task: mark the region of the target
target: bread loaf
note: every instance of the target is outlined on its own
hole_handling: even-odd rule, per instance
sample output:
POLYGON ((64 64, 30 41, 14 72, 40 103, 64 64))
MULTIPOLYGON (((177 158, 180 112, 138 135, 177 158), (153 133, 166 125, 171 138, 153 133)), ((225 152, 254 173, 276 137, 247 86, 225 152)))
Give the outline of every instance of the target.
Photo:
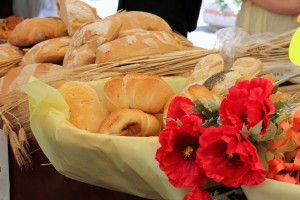
POLYGON ((5 94, 13 91, 19 89, 20 86, 28 82, 28 81, 31 75, 37 78, 47 73, 61 69, 62 67, 59 65, 48 63, 42 63, 38 64, 30 64, 25 66, 21 66, 14 68, 13 68, 4 76, 0 79, 0 93, 5 94))
POLYGON ((100 125, 106 116, 107 116, 108 112, 103 103, 99 99, 97 93, 88 83, 76 81, 71 81, 60 85, 57 89, 62 95, 69 106, 70 110, 70 122, 75 126, 80 129, 96 133, 99 129, 100 125))
POLYGON ((22 63, 20 64, 25 65, 35 63, 49 63, 62 64, 65 55, 69 46, 71 39, 71 37, 67 36, 63 37, 62 37, 50 39, 39 43, 35 45, 30 49, 29 49, 23 57, 21 61, 22 63))
POLYGON ((119 109, 110 113, 104 120, 100 126, 98 133, 106 133, 111 135, 132 136, 157 136, 161 128, 159 122, 155 116, 145 113, 140 110, 136 109, 119 109))
POLYGON ((120 60, 133 57, 145 55, 149 55, 169 52, 174 51, 178 51, 182 49, 182 45, 180 41, 172 36, 172 35, 166 32, 158 31, 146 31, 142 32, 138 32, 135 34, 116 39, 106 43, 100 46, 96 49, 96 64, 104 63, 110 61, 120 60))
POLYGON ((68 36, 67 31, 65 26, 62 20, 58 18, 50 17, 46 17, 48 18, 30 18, 26 19, 19 23, 11 33, 8 39, 8 42, 13 45, 21 47, 29 47, 34 45, 38 43, 49 39, 54 38, 65 36, 68 36))
POLYGON ((242 75, 248 76, 252 76, 254 77, 256 76, 262 71, 263 67, 261 60, 253 57, 245 57, 237 59, 235 62, 234 61, 232 68, 231 66, 231 70, 233 70, 237 71, 242 75))
POLYGON ((219 104, 222 102, 223 98, 223 97, 220 96, 211 92, 206 86, 197 84, 196 84, 189 86, 187 90, 188 94, 189 97, 193 100, 199 100, 202 104, 207 105, 206 99, 215 101, 215 102, 219 104))
POLYGON ((19 57, 23 56, 25 52, 20 48, 9 44, 10 43, 3 43, 5 44, 0 44, 0 61, 2 61, 10 59, 15 57, 19 57))
POLYGON ((121 20, 122 22, 122 26, 121 31, 131 29, 140 29, 150 31, 162 31, 171 32, 172 30, 168 23, 162 18, 154 14, 146 12, 138 11, 125 11, 123 12, 119 12, 107 17, 106 18, 106 19, 117 18, 121 20))
POLYGON ((199 61, 196 65, 188 81, 188 85, 196 84, 196 83, 201 85, 202 84, 210 77, 215 74, 224 70, 224 61, 223 57, 219 54, 211 54, 207 56, 206 56, 199 61))
POLYGON ((100 18, 97 14, 97 9, 93 7, 81 0, 57 0, 56 3, 57 8, 57 12, 59 16, 63 21, 67 28, 68 33, 71 37, 79 27, 84 24, 90 22, 100 19, 100 18))
POLYGON ((241 77, 241 74, 239 72, 232 70, 225 70, 215 74, 207 79, 203 84, 206 87, 214 94, 224 97, 228 94, 229 87, 230 88, 235 85, 236 81, 241 77))
POLYGON ((174 94, 172 88, 163 80, 159 77, 155 75, 149 74, 143 74, 133 73, 123 76, 115 77, 107 81, 104 87, 103 91, 104 95, 103 98, 104 103, 109 110, 112 111, 122 108, 126 108, 139 109, 145 112, 150 113, 161 113, 166 102, 170 96, 174 94))
POLYGON ((10 16, 0 21, 0 41, 6 42, 11 32, 15 27, 18 24, 25 19, 23 17, 15 16, 10 16))
POLYGON ((78 29, 73 36, 69 46, 63 62, 63 66, 68 68, 75 67, 95 63, 96 55, 95 51, 97 47, 106 42, 113 40, 118 34, 121 27, 121 22, 117 19, 109 19, 105 20, 100 20, 85 24, 78 29))

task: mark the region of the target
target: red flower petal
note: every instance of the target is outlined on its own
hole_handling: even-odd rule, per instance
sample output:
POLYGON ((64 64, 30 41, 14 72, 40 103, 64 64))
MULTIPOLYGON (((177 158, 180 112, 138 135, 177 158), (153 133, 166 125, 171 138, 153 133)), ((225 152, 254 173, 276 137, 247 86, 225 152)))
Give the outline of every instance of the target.
POLYGON ((229 187, 239 187, 242 185, 255 185, 264 181, 264 175, 266 172, 261 163, 254 145, 246 138, 248 136, 240 135, 238 130, 230 126, 222 126, 218 127, 208 127, 205 131, 199 138, 201 146, 197 151, 197 163, 205 172, 208 177, 213 179, 218 182, 220 182, 229 187))

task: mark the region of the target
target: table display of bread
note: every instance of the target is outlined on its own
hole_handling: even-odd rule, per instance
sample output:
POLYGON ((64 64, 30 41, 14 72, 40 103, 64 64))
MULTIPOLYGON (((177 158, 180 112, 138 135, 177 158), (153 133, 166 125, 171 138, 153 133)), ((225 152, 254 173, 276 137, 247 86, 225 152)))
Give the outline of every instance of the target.
MULTIPOLYGON (((154 175, 161 183, 159 188, 146 180, 149 176, 141 177, 141 185, 135 190, 136 185, 129 183, 128 187, 112 183, 109 179, 92 176, 92 171, 106 177, 92 166, 84 178, 80 169, 66 167, 64 159, 54 156, 59 139, 63 144, 66 138, 72 140, 67 136, 62 134, 58 140, 52 140, 47 144, 47 137, 51 137, 48 131, 44 131, 44 122, 55 126, 50 129, 57 135, 56 131, 66 134, 74 132, 76 140, 64 144, 71 145, 70 151, 81 149, 99 159, 95 154, 95 148, 101 152, 100 157, 106 157, 110 150, 102 149, 102 137, 109 142, 108 148, 117 144, 121 145, 120 150, 130 148, 130 141, 134 141, 148 149, 147 155, 152 156, 152 150, 157 147, 157 136, 165 128, 169 103, 179 95, 206 104, 208 99, 220 104, 228 93, 230 88, 240 81, 249 80, 255 77, 262 77, 274 83, 278 81, 276 76, 264 70, 264 64, 260 59, 248 56, 236 59, 231 66, 226 66, 223 58, 218 50, 210 50, 195 46, 186 38, 174 32, 163 19, 150 13, 135 11, 123 11, 104 18, 98 16, 96 9, 80 0, 57 0, 58 17, 36 18, 23 19, 10 17, 1 24, 5 33, 0 29, 1 42, 0 47, 0 114, 4 132, 9 136, 13 153, 19 167, 29 167, 31 160, 26 145, 26 137, 36 137, 39 144, 57 171, 70 178, 90 184, 147 198, 182 198, 186 191, 172 188, 160 173, 154 175), (48 110, 53 115, 46 119, 36 117, 36 112, 45 117, 48 110), (129 142, 123 148, 122 142, 129 142), (34 109, 41 107, 43 112, 34 109), (163 189, 169 190, 164 195, 163 189), (88 143, 82 144, 85 138, 88 143), (99 147, 94 141, 100 142, 99 147), (150 188, 144 188, 148 183, 150 188), (58 119, 51 119, 54 115, 58 119), (153 145, 149 147, 147 141, 153 145), (40 133, 45 132, 45 137, 40 133)), ((297 95, 274 91, 272 98, 273 102, 286 101, 290 98, 296 101, 297 95)), ((121 174, 120 170, 104 162, 103 164, 113 168, 109 173, 121 174)), ((121 182, 133 181, 129 176, 120 177, 121 182)), ((71 161, 80 163, 85 160, 70 157, 71 161)), ((64 155, 71 155, 68 149, 60 149, 64 155)), ((152 172, 157 173, 156 169, 152 171, 153 164, 148 163, 152 172)), ((120 157, 125 156, 120 152, 120 157)))

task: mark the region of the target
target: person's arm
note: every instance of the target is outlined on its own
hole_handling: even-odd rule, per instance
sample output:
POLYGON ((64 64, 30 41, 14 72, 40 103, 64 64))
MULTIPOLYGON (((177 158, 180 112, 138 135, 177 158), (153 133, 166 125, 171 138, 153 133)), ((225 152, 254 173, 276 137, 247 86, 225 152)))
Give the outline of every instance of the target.
POLYGON ((300 0, 252 0, 250 1, 272 12, 280 14, 291 15, 299 15, 300 13, 300 0))

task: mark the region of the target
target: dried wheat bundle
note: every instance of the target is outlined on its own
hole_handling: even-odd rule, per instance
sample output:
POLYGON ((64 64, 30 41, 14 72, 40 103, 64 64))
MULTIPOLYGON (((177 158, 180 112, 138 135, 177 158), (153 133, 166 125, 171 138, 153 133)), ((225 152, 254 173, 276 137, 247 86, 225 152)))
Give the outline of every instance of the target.
POLYGON ((12 57, 8 59, 6 59, 0 60, 0 77, 4 76, 10 69, 16 66, 17 66, 17 64, 21 61, 22 57, 23 56, 16 56, 12 57))
POLYGON ((234 55, 235 59, 236 59, 249 56, 254 57, 261 59, 262 62, 281 61, 289 61, 288 52, 289 47, 291 39, 296 30, 292 30, 276 36, 275 36, 268 40, 264 42, 257 43, 243 46, 236 47, 234 51, 235 53, 234 55))
MULTIPOLYGON (((117 75, 136 72, 137 73, 149 73, 161 76, 168 76, 182 74, 192 71, 197 63, 204 57, 211 54, 220 52, 217 50, 210 50, 199 48, 195 48, 182 51, 160 54, 130 58, 119 61, 114 61, 102 64, 92 64, 75 68, 67 69, 63 69, 43 75, 38 79, 54 87, 58 82, 75 80, 80 81, 91 81, 111 77, 117 75)), ((30 128, 29 119, 28 100, 25 94, 18 90, 19 91, 14 91, 7 94, 0 94, 0 116, 5 126, 5 130, 3 130, 10 138, 14 138, 10 142, 18 164, 22 167, 30 166, 30 157, 27 151, 24 151, 23 144, 25 144, 23 135, 21 136, 23 132, 27 133, 27 136, 32 136, 30 128), (18 140, 17 138, 23 138, 18 140)))

